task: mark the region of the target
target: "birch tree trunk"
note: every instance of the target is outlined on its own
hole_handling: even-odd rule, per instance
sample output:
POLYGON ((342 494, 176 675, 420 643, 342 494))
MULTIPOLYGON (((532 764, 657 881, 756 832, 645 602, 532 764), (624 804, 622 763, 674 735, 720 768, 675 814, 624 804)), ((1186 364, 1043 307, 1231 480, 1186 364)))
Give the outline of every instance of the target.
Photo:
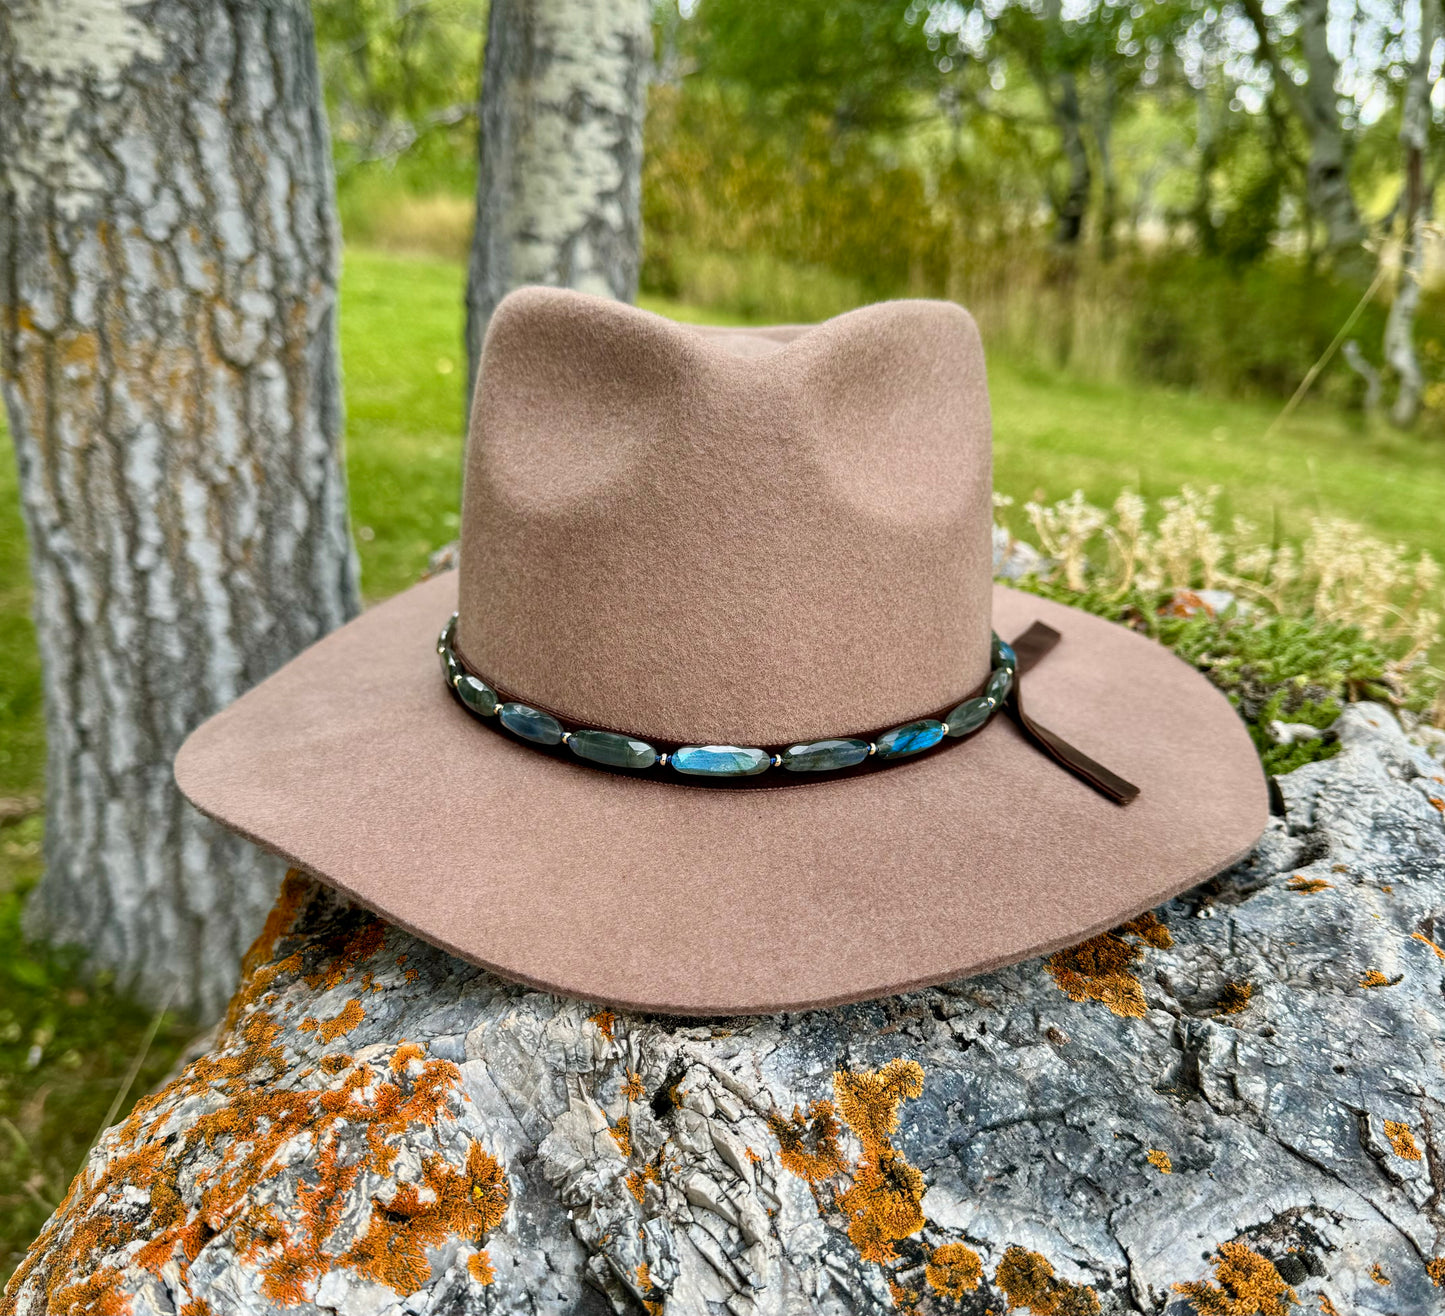
POLYGON ((1404 154, 1403 241, 1400 276, 1384 332, 1384 356, 1397 378, 1397 392, 1390 414, 1392 422, 1403 429, 1413 425, 1418 415, 1424 382, 1413 339, 1415 317, 1420 297, 1427 223, 1430 216, 1431 202, 1424 185, 1424 166, 1430 126, 1430 68, 1435 31, 1435 0, 1421 0, 1419 49, 1403 89, 1400 139, 1404 154))
POLYGON ((358 608, 357 569, 347 529, 336 318, 337 242, 328 138, 320 101, 309 7, 300 0, 18 0, 0 9, 0 276, 4 276, 3 381, 31 549, 48 734, 46 872, 28 911, 32 931, 82 945, 129 988, 210 1014, 222 1007, 280 881, 278 866, 192 812, 172 785, 171 758, 188 730, 358 608))
POLYGON ((1335 84, 1339 71, 1327 41, 1328 0, 1299 0, 1292 8, 1298 22, 1301 54, 1309 76, 1303 86, 1296 84, 1288 69, 1282 67, 1272 40, 1261 0, 1242 0, 1257 35, 1260 59, 1271 67, 1275 87, 1280 90, 1305 131, 1309 146, 1307 181, 1309 210, 1324 224, 1328 254, 1346 267, 1359 265, 1363 259, 1362 247, 1365 231, 1353 199, 1348 176, 1349 141, 1337 107, 1335 84))
POLYGON ((492 0, 481 91, 480 165, 467 297, 468 397, 490 313, 506 293, 523 284, 550 284, 629 301, 636 296, 640 257, 640 190, 643 123, 651 48, 651 9, 646 0, 492 0))

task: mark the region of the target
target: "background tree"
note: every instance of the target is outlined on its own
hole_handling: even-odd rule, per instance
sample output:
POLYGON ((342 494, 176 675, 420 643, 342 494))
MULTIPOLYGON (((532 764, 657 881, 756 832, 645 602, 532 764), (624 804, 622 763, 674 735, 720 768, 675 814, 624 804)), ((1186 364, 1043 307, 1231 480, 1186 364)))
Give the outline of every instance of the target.
POLYGON ((1301 126, 1308 142, 1307 193, 1311 214, 1323 226, 1326 254, 1348 267, 1361 264, 1361 245, 1366 235, 1349 181, 1351 140, 1340 113, 1336 84, 1341 69, 1329 42, 1329 0, 1301 0, 1281 10, 1273 19, 1266 14, 1261 0, 1240 0, 1258 38, 1257 58, 1271 70, 1274 86, 1301 126), (1296 70, 1305 72, 1303 83, 1295 81, 1296 70))
POLYGON ((141 993, 213 1014, 228 997, 244 950, 273 898, 280 867, 194 813, 173 787, 170 759, 189 729, 358 609, 357 570, 347 529, 336 325, 337 246, 329 140, 319 92, 309 6, 301 0, 156 0, 23 0, 0 9, 0 275, 4 275, 3 378, 31 549, 48 736, 46 872, 28 911, 34 931, 80 944, 141 993))
POLYGON ((507 291, 527 283, 559 285, 629 301, 636 299, 641 237, 640 194, 642 137, 651 54, 651 7, 647 0, 491 0, 483 71, 476 214, 467 291, 468 398, 490 314, 507 291))
POLYGON ((1431 217, 1435 177, 1425 178, 1431 125, 1430 112, 1431 70, 1438 15, 1438 0, 1420 0, 1415 53, 1401 86, 1401 113, 1399 137, 1403 155, 1402 164, 1403 181, 1399 206, 1402 244, 1400 274, 1387 321, 1384 340, 1384 357, 1397 379, 1397 391, 1391 410, 1391 422, 1403 428, 1415 424, 1425 383, 1414 341, 1414 326, 1420 298, 1425 256, 1426 227, 1431 217))

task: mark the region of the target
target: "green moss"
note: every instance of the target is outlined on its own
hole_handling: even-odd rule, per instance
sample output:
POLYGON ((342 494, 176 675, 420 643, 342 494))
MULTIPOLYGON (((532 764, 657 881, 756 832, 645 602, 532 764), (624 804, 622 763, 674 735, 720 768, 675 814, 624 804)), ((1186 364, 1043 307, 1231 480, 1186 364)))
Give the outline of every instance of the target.
POLYGON ((1304 617, 1243 615, 1233 606, 1217 616, 1202 612, 1185 618, 1161 613, 1171 591, 1119 590, 1101 585, 1077 593, 1060 582, 1031 578, 1018 583, 1025 590, 1117 621, 1162 643, 1205 673, 1229 698, 1244 719, 1267 772, 1276 776, 1338 753, 1338 744, 1326 734, 1287 745, 1276 744, 1267 730, 1273 721, 1311 725, 1325 732, 1338 717, 1344 702, 1372 700, 1419 713, 1428 708, 1440 689, 1440 674, 1424 665, 1399 675, 1391 669, 1392 654, 1351 626, 1304 617))

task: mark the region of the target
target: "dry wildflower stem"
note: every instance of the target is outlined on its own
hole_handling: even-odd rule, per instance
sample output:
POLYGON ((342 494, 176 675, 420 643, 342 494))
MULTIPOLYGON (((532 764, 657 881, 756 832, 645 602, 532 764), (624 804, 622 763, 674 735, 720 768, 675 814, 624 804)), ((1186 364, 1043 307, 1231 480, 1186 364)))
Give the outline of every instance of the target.
POLYGON ((1245 518, 1235 518, 1228 531, 1218 528, 1218 486, 1201 491, 1186 485, 1178 494, 1161 498, 1157 517, 1140 495, 1126 489, 1107 511, 1087 502, 1080 491, 1049 506, 1029 501, 1023 508, 1043 551, 1057 563, 1057 575, 1076 593, 1093 584, 1122 593, 1135 586, 1150 589, 1226 589, 1249 603, 1285 615, 1313 615, 1319 619, 1358 626, 1368 639, 1400 649, 1394 665, 1402 671, 1416 663, 1439 638, 1442 612, 1440 567, 1426 551, 1413 555, 1403 545, 1382 541, 1358 524, 1336 517, 1315 517, 1303 545, 1276 544, 1245 518))

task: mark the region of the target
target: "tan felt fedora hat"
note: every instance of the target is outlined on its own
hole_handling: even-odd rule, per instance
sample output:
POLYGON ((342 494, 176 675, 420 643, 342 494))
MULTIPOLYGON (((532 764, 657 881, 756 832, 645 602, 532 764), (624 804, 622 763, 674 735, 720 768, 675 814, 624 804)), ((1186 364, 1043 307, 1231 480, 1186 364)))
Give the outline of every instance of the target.
POLYGON ((1244 726, 1225 698, 1185 662, 1125 627, 992 583, 991 429, 982 351, 972 320, 954 304, 910 300, 871 306, 811 328, 703 330, 575 292, 532 288, 513 293, 494 313, 485 344, 465 470, 459 569, 413 587, 322 640, 193 733, 175 761, 178 784, 199 809, 432 942, 511 979, 617 1006, 685 1015, 774 1012, 852 1001, 954 979, 1076 942, 1128 919, 1243 857, 1267 822, 1266 782, 1244 726))

